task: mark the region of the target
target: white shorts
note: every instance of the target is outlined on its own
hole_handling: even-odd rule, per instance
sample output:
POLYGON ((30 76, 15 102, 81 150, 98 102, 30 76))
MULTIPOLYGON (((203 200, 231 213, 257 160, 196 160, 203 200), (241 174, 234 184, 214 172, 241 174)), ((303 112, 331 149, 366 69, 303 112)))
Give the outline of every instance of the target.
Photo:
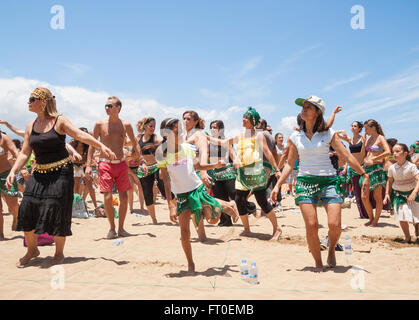
POLYGON ((85 176, 83 168, 83 166, 79 166, 74 164, 74 177, 83 178, 85 176))

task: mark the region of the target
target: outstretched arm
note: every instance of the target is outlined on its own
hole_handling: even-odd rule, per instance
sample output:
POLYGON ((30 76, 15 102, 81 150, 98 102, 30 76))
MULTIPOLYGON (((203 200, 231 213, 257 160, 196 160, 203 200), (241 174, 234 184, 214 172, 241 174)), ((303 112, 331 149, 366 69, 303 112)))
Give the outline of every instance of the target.
POLYGON ((18 128, 12 125, 6 121, 4 120, 0 120, 0 124, 4 124, 5 125, 13 132, 17 135, 22 136, 20 137, 24 137, 25 135, 25 131, 21 130, 18 128))
POLYGON ((342 107, 341 106, 337 106, 334 110, 331 115, 328 119, 326 123, 326 127, 329 128, 331 128, 334 122, 336 114, 340 112, 342 109, 342 107))

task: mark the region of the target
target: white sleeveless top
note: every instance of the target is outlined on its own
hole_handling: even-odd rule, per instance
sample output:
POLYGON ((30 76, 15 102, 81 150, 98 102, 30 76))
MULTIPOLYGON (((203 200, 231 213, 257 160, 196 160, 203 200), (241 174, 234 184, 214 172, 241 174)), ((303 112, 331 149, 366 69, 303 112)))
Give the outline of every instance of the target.
POLYGON ((299 167, 298 176, 308 175, 323 176, 333 176, 337 175, 336 169, 332 165, 329 155, 329 149, 331 141, 335 132, 333 129, 329 128, 327 131, 321 132, 315 132, 310 141, 304 131, 296 131, 289 138, 296 147, 298 151, 299 159, 299 167))

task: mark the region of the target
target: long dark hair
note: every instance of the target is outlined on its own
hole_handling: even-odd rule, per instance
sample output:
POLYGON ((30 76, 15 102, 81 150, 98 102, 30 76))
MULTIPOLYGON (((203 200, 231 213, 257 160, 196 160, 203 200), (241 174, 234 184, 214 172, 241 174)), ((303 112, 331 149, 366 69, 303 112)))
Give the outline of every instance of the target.
POLYGON ((406 160, 410 162, 411 162, 411 157, 409 153, 409 149, 407 145, 402 143, 396 143, 394 146, 398 145, 399 146, 402 148, 403 152, 407 152, 406 160))
MULTIPOLYGON (((330 128, 326 126, 326 123, 323 117, 323 114, 319 112, 313 128, 313 134, 316 132, 323 132, 328 130, 330 128)), ((297 123, 299 126, 300 130, 304 130, 302 131, 306 132, 306 123, 302 118, 300 113, 299 116, 301 120, 299 122, 298 116, 297 119, 297 123)), ((315 106, 318 112, 320 109, 315 106)))
MULTIPOLYGON (((89 145, 81 142, 77 140, 74 140, 73 145, 73 146, 75 150, 78 146, 80 142, 81 143, 83 144, 83 155, 87 155, 89 147, 89 145)), ((83 127, 80 127, 79 129, 87 133, 88 133, 88 132, 87 128, 83 127)))
POLYGON ((172 130, 175 125, 179 122, 179 119, 175 118, 167 118, 163 120, 160 125, 160 135, 162 136, 163 140, 161 144, 163 151, 163 156, 166 156, 167 154, 167 131, 165 130, 169 129, 172 130))
POLYGON ((212 125, 212 124, 216 123, 217 128, 219 131, 219 136, 223 138, 224 138, 223 129, 224 131, 224 124, 222 120, 215 120, 210 123, 210 130, 212 125), (221 134, 220 136, 220 132, 221 130, 221 134))

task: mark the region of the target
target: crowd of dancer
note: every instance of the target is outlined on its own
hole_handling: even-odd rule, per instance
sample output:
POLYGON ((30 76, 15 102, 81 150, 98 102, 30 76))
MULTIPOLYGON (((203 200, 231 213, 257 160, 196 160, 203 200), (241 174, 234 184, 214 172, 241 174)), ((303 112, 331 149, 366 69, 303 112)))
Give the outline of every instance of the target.
MULTIPOLYGON (((327 263, 330 268, 336 266, 335 248, 341 235, 341 211, 345 197, 353 195, 362 219, 368 219, 365 226, 378 227, 382 210, 389 210, 400 224, 406 242, 410 242, 409 222, 414 225, 415 235, 419 238, 419 140, 409 146, 394 139, 386 138, 380 124, 372 119, 363 122, 355 121, 351 124, 352 137, 343 130, 332 130, 335 117, 343 108, 338 106, 325 121, 326 106, 322 98, 314 96, 294 101, 302 109, 297 118, 297 126, 285 143, 283 133, 273 134, 272 129, 254 108, 249 107, 242 117, 243 132, 231 137, 224 137, 224 122, 216 119, 209 124, 209 132, 205 132, 205 121, 193 110, 184 111, 182 118, 167 118, 162 121, 156 135, 156 119, 149 115, 137 122, 137 136, 129 122, 119 118, 122 102, 116 97, 108 97, 105 106, 106 118, 95 123, 92 132, 83 127, 78 128, 57 112, 55 96, 46 88, 36 88, 30 95, 28 103, 30 111, 36 114, 36 119, 30 122, 23 131, 2 119, 0 123, 25 140, 12 139, 5 133, 0 131, 0 192, 13 216, 12 231, 23 231, 27 245, 27 252, 17 263, 17 267, 23 267, 40 254, 37 244, 37 236, 46 233, 54 237, 56 248, 53 264, 63 263, 66 237, 72 236, 71 227, 73 197, 76 192, 85 198, 90 195, 95 211, 100 211, 94 190, 98 187, 103 196, 103 208, 109 223, 108 239, 132 236, 124 227, 127 211, 134 212, 134 195, 138 196, 141 210, 146 210, 153 224, 157 224, 155 205, 158 192, 167 201, 171 221, 180 225, 181 244, 187 259, 189 272, 194 272, 195 266, 192 253, 190 225, 191 219, 200 241, 206 241, 204 222, 226 227, 242 222, 243 229, 241 236, 251 236, 249 214, 265 215, 272 226, 271 241, 277 241, 283 233, 277 222, 277 209, 286 194, 293 196, 301 211, 306 228, 307 242, 318 272, 323 270, 317 213, 318 203, 322 204, 327 212, 329 248, 327 263), (118 228, 115 223, 113 195, 117 191, 119 195, 118 228), (260 209, 249 200, 252 194, 260 209), (66 135, 74 138, 66 144, 66 135)), ((0 214, 0 240, 4 240, 2 214, 0 214)))

